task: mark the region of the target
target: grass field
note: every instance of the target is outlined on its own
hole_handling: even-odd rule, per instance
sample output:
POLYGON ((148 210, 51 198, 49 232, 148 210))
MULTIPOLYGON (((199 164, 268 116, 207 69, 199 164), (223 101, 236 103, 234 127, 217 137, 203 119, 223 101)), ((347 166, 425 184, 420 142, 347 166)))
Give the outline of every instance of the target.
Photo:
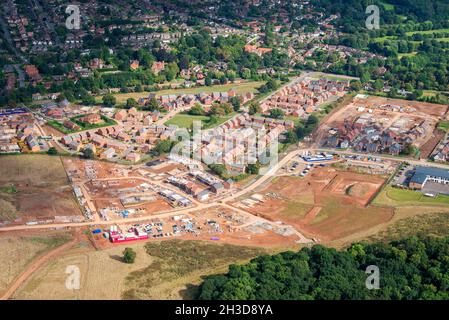
MULTIPOLYGON (((249 81, 241 83, 238 84, 234 83, 223 85, 204 86, 200 87, 188 88, 172 89, 162 90, 154 92, 150 92, 144 91, 145 92, 122 93, 114 94, 117 100, 117 104, 124 104, 128 98, 133 98, 137 100, 142 97, 147 97, 151 93, 156 93, 157 96, 170 94, 174 94, 178 95, 183 94, 197 94, 203 92, 207 93, 214 92, 226 92, 231 89, 235 89, 238 94, 249 92, 258 93, 257 88, 261 87, 266 82, 262 81, 249 81)), ((96 103, 102 103, 102 96, 96 96, 96 103)))
POLYGON ((51 120, 46 122, 47 125, 65 134, 69 134, 75 132, 67 128, 61 123, 55 120, 51 120))
POLYGON ((369 237, 368 240, 373 241, 390 241, 417 235, 432 236, 449 236, 449 211, 444 213, 431 213, 421 214, 408 218, 397 221, 389 226, 385 229, 369 237))
POLYGON ((181 128, 191 128, 193 121, 202 121, 202 129, 207 129, 218 126, 225 122, 234 116, 237 113, 232 113, 228 115, 219 118, 214 122, 211 121, 211 117, 207 116, 191 115, 183 113, 179 113, 171 119, 164 124, 167 125, 176 125, 181 128))
POLYGON ((155 259, 153 263, 146 268, 132 273, 127 277, 126 282, 127 289, 123 295, 123 299, 191 299, 196 297, 198 286, 203 276, 227 271, 228 265, 232 263, 241 263, 266 252, 262 249, 237 246, 225 244, 215 244, 199 241, 187 241, 171 240, 173 241, 151 242, 147 243, 146 248, 147 253, 155 259))
POLYGON ((319 79, 324 77, 331 80, 338 81, 354 80, 358 80, 360 78, 343 75, 339 75, 321 72, 314 72, 309 75, 309 77, 316 79, 319 79))
POLYGON ((79 119, 85 116, 86 115, 80 115, 69 119, 76 124, 81 127, 80 131, 94 129, 103 127, 108 126, 117 125, 116 121, 113 120, 105 116, 101 116, 102 121, 104 122, 97 124, 90 124, 79 121, 79 119))
POLYGON ((398 54, 398 58, 401 59, 403 57, 411 57, 416 56, 417 52, 413 52, 411 53, 400 53, 398 54))
POLYGON ((406 32, 407 37, 408 36, 411 36, 415 34, 426 34, 443 33, 449 33, 449 28, 445 28, 447 29, 438 29, 422 31, 416 31, 406 32))
POLYGON ((16 185, 19 184, 26 183, 34 185, 49 186, 54 185, 56 186, 67 182, 67 177, 60 158, 43 155, 15 155, 11 156, 0 156, 0 185, 3 190, 9 189, 14 184, 16 193, 21 188, 16 185))
POLYGON ((229 264, 243 262, 267 251, 263 249, 194 241, 169 240, 171 241, 130 243, 125 246, 119 246, 104 250, 94 251, 84 246, 72 249, 63 256, 59 257, 39 270, 19 289, 13 298, 20 299, 176 299, 191 298, 196 295, 198 285, 204 276, 221 272, 226 272, 229 264), (80 268, 81 282, 80 290, 66 290, 65 285, 67 275, 65 271, 68 265, 74 265, 80 268), (124 247, 132 247, 138 253, 134 264, 123 263, 121 259, 124 247))
POLYGON ((447 132, 449 132, 449 121, 442 121, 438 123, 438 128, 443 130, 447 132))
POLYGON ((143 243, 133 243, 127 244, 127 247, 131 247, 137 252, 137 257, 134 264, 125 264, 121 260, 122 253, 125 247, 121 246, 105 250, 95 251, 87 243, 81 243, 79 247, 71 249, 55 259, 33 274, 31 278, 18 290, 14 296, 15 299, 60 299, 64 300, 69 299, 120 299, 121 292, 124 290, 124 282, 126 275, 133 271, 138 270, 145 267, 153 261, 151 257, 145 254, 143 243), (79 290, 68 290, 65 286, 65 282, 67 278, 66 268, 71 265, 79 268, 81 277, 79 290))
POLYGON ((382 5, 386 11, 393 11, 395 8, 395 6, 391 4, 383 2, 382 3, 381 1, 382 5))
POLYGON ((414 205, 421 206, 426 205, 445 206, 447 205, 449 209, 449 196, 441 194, 434 198, 425 196, 421 193, 417 191, 399 189, 388 186, 374 199, 373 204, 383 206, 395 206, 393 207, 414 205))
MULTIPOLYGON (((382 43, 388 40, 391 41, 399 41, 398 37, 394 36, 385 36, 383 37, 379 37, 372 39, 376 42, 382 42, 382 43)), ((435 38, 431 40, 435 40, 443 42, 448 42, 449 40, 449 38, 447 37, 444 37, 440 38, 435 38)), ((410 42, 418 45, 424 42, 422 41, 411 40, 410 42)), ((405 54, 398 54, 398 56, 405 55, 412 55, 407 53, 405 54)))
POLYGON ((2 235, 0 237, 0 246, 2 249, 0 252, 0 265, 2 266, 0 269, 0 295, 5 291, 16 277, 22 272, 23 272, 27 265, 38 256, 56 247, 61 245, 69 240, 69 236, 64 234, 46 235, 26 236, 2 235))
POLYGON ((59 131, 65 134, 69 134, 83 131, 93 129, 109 126, 115 125, 117 124, 115 121, 104 116, 101 116, 103 123, 95 124, 89 124, 79 121, 78 119, 86 115, 80 115, 69 119, 73 122, 79 126, 81 128, 78 130, 73 130, 66 128, 63 124, 58 121, 54 120, 47 121, 47 123, 46 124, 59 131))
POLYGON ((181 128, 190 128, 193 122, 196 121, 200 121, 202 122, 207 121, 211 118, 207 116, 194 115, 182 114, 177 114, 171 119, 164 124, 167 125, 175 125, 181 128))

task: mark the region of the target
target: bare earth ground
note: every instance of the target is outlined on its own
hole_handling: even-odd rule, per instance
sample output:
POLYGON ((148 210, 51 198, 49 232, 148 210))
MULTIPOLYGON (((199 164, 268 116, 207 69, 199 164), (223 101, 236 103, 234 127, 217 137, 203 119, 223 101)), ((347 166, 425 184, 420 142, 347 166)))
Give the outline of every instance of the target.
MULTIPOLYGON (((337 127, 347 121, 353 121, 365 112, 357 111, 359 107, 372 108, 387 104, 404 107, 411 107, 417 110, 409 113, 403 113, 381 110, 375 108, 372 116, 382 123, 384 127, 389 127, 396 121, 400 119, 405 120, 407 123, 403 129, 410 129, 416 123, 427 120, 431 126, 435 125, 442 119, 447 118, 448 106, 436 104, 414 101, 387 98, 375 96, 369 96, 365 99, 360 99, 356 98, 347 101, 343 105, 328 116, 325 120, 321 122, 320 126, 316 133, 316 141, 322 142, 324 138, 328 135, 328 130, 333 127, 337 127)), ((438 142, 441 134, 428 130, 423 136, 418 138, 414 142, 421 152, 422 159, 431 152, 438 142)))
POLYGON ((273 192, 279 195, 280 199, 270 199, 247 210, 273 221, 281 220, 294 226, 308 235, 326 242, 347 236, 353 233, 358 232, 389 221, 393 216, 393 208, 375 208, 367 205, 372 196, 374 196, 384 181, 383 178, 328 168, 315 168, 306 178, 292 177, 280 177, 258 193, 265 194, 273 192))
POLYGON ((369 96, 368 99, 360 101, 358 104, 362 104, 367 107, 371 107, 377 105, 388 104, 400 106, 409 106, 415 108, 419 112, 425 113, 431 116, 435 116, 440 117, 446 114, 449 107, 445 105, 435 104, 425 102, 396 99, 387 98, 376 96, 369 96))
POLYGON ((435 129, 431 138, 421 147, 420 152, 420 159, 427 159, 440 142, 444 137, 445 136, 445 132, 443 130, 435 129))
POLYGON ((59 157, 54 157, 42 155, 21 155, 19 156, 4 156, 0 157, 0 188, 11 186, 15 187, 18 192, 12 193, 5 193, 0 191, 0 198, 12 204, 18 212, 18 217, 26 221, 38 219, 46 219, 58 216, 81 215, 80 210, 75 200, 71 189, 68 183, 66 174, 59 157))

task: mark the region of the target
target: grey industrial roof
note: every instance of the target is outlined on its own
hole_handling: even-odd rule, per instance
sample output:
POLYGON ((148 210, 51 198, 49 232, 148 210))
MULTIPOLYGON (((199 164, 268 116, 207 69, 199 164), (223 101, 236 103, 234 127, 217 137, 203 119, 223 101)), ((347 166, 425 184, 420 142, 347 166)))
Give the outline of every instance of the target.
POLYGON ((437 177, 447 179, 449 180, 449 170, 431 167, 416 167, 415 172, 411 178, 411 182, 420 184, 424 183, 424 182, 428 176, 437 177))

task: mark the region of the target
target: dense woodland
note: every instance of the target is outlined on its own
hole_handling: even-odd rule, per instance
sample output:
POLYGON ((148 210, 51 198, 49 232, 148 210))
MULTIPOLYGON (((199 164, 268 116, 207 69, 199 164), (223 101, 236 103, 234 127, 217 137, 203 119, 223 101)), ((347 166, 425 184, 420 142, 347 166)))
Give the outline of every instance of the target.
POLYGON ((424 89, 444 91, 449 90, 449 36, 449 0, 433 0, 429 1, 413 0, 367 1, 352 0, 344 1, 317 0, 317 6, 325 12, 339 13, 342 17, 333 23, 346 35, 329 42, 333 44, 338 44, 369 51, 386 57, 386 60, 378 59, 371 59, 366 65, 358 65, 350 59, 347 63, 331 67, 329 71, 361 77, 362 83, 378 79, 396 89, 406 89, 415 93, 411 98, 417 98, 423 93, 418 91, 424 89), (380 16, 381 29, 368 31, 365 26, 365 7, 373 2, 381 7, 380 16), (386 67, 387 71, 384 75, 377 73, 378 67, 386 67), (389 9, 383 4, 388 3, 393 5, 389 9))
POLYGON ((245 265, 231 265, 227 274, 208 276, 201 286, 199 298, 207 300, 214 299, 223 299, 227 300, 238 299, 245 300, 249 299, 320 300, 384 299, 388 300, 449 299, 449 238, 424 238, 413 237, 389 243, 357 243, 345 250, 339 251, 319 245, 308 248, 304 248, 297 252, 285 252, 271 256, 265 255, 254 259, 245 265), (364 273, 369 265, 378 266, 380 273, 380 289, 367 290, 365 283, 369 274, 364 273))

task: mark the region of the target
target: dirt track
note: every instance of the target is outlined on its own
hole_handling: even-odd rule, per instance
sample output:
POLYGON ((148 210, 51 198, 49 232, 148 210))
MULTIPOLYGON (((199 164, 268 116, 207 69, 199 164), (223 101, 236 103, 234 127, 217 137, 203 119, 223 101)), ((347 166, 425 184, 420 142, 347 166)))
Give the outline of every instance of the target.
POLYGON ((6 300, 10 299, 19 287, 37 270, 51 259, 55 257, 67 249, 71 248, 78 240, 77 236, 73 239, 67 243, 58 247, 51 251, 45 254, 30 264, 25 271, 20 274, 14 281, 9 288, 1 298, 0 296, 0 300, 6 300))

